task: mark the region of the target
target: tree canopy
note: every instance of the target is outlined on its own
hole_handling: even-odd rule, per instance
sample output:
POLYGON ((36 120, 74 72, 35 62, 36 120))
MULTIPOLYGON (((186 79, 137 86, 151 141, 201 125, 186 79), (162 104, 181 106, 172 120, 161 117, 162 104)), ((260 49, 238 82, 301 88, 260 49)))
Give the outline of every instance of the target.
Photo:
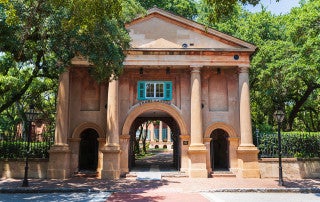
POLYGON ((121 74, 125 57, 125 51, 129 46, 130 39, 124 24, 155 5, 161 8, 201 23, 254 44, 260 48, 252 58, 252 67, 250 71, 251 100, 253 125, 265 131, 273 125, 272 113, 278 106, 286 110, 285 130, 301 130, 320 131, 320 72, 319 68, 320 60, 320 25, 320 0, 307 0, 302 2, 300 7, 294 9, 286 15, 275 16, 265 10, 258 13, 251 13, 243 10, 241 5, 250 3, 254 5, 258 4, 260 0, 165 0, 161 1, 153 0, 17 0, 0 0, 0 126, 4 130, 19 121, 30 102, 37 103, 36 107, 53 120, 59 74, 69 66, 71 58, 78 56, 86 58, 93 66, 92 76, 99 82, 105 82, 121 74))
POLYGON ((250 73, 251 80, 252 116, 254 125, 262 129, 273 125, 272 113, 279 107, 285 110, 286 116, 284 127, 285 130, 301 130, 320 131, 319 102, 320 72, 319 61, 320 57, 319 53, 320 15, 319 11, 320 7, 320 1, 316 0, 305 1, 299 8, 294 8, 289 14, 277 16, 273 15, 265 10, 258 13, 248 13, 238 8, 233 14, 233 16, 213 25, 218 29, 252 43, 258 46, 258 50, 252 59, 252 67, 250 73))
MULTIPOLYGON (((55 96, 44 95, 40 100, 35 99, 43 94, 47 94, 50 89, 54 91, 51 93, 56 93, 59 74, 69 65, 72 58, 79 56, 86 58, 94 67, 91 75, 99 82, 108 81, 112 76, 116 77, 121 73, 125 56, 124 50, 129 47, 130 38, 125 28, 124 23, 134 16, 143 11, 143 8, 133 0, 128 1, 110 0, 40 0, 36 1, 30 0, 0 0, 0 111, 1 113, 13 106, 14 103, 20 102, 29 103, 33 100, 40 104, 46 98, 55 96)), ((22 107, 21 112, 24 111, 22 107)))

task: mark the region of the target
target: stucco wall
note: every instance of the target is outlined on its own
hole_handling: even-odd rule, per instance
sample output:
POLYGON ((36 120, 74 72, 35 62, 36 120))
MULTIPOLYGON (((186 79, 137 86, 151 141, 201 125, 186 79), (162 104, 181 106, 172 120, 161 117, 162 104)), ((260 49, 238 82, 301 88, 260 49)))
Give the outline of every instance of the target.
POLYGON ((75 129, 80 125, 86 122, 95 124, 99 126, 103 131, 101 138, 104 137, 106 121, 106 109, 105 107, 107 103, 107 87, 103 84, 98 84, 94 79, 90 77, 88 72, 90 68, 86 67, 82 68, 81 67, 71 68, 70 83, 70 104, 69 108, 70 114, 70 125, 68 133, 68 138, 72 138, 72 135, 75 129))
MULTIPOLYGON (((204 68, 201 72, 202 99, 203 111, 203 130, 205 131, 207 127, 217 122, 222 122, 229 125, 235 130, 236 134, 240 134, 239 118, 238 85, 238 80, 236 72, 237 68, 231 68, 227 69, 221 68, 217 74, 217 68, 204 68), (222 85, 215 87, 222 82, 222 85), (225 99, 221 99, 222 96, 225 99)), ((166 74, 166 69, 164 68, 153 67, 143 68, 143 74, 140 74, 139 68, 133 69, 135 68, 126 69, 119 79, 119 95, 120 109, 125 109, 120 111, 120 127, 122 128, 127 116, 128 109, 140 102, 137 99, 137 82, 140 80, 163 80, 172 81, 173 85, 172 94, 173 92, 171 103, 181 110, 182 116, 190 131, 190 122, 192 121, 190 117, 190 72, 188 69, 171 67, 171 71, 170 74, 166 74)))
MULTIPOLYGON (((0 160, 0 165, 1 177, 4 178, 22 178, 24 177, 25 167, 25 160, 23 159, 19 159, 15 160, 0 160)), ((47 178, 48 159, 29 159, 29 161, 28 178, 43 179, 47 178)))
MULTIPOLYGON (((283 158, 283 178, 293 179, 316 178, 320 178, 320 158, 311 159, 283 158)), ((18 160, 0 160, 0 169, 2 178, 24 178, 25 161, 23 158, 18 160)), ((259 162, 261 178, 278 178, 278 158, 262 158, 259 162)), ((48 159, 29 159, 29 167, 28 178, 37 178, 44 179, 47 177, 47 173, 48 159)))
MULTIPOLYGON (((316 178, 320 178, 320 160, 319 158, 311 159, 305 159, 289 158, 285 158, 282 161, 283 178, 293 179, 316 178)), ((277 178, 279 175, 279 163, 278 158, 264 158, 259 160, 259 162, 261 178, 277 178)))

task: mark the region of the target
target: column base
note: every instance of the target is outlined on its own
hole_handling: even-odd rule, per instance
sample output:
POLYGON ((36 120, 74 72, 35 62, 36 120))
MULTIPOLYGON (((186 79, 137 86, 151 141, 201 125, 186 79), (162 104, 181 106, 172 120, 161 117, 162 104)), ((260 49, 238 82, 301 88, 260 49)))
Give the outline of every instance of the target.
POLYGON ((70 156, 71 152, 69 146, 67 145, 54 145, 50 148, 49 153, 49 160, 47 174, 47 178, 50 179, 66 179, 70 177, 70 156))
POLYGON ((101 151, 103 154, 103 164, 101 172, 101 179, 119 179, 120 177, 121 172, 120 171, 120 148, 121 147, 112 145, 113 146, 105 146, 101 151))
POLYGON ((207 151, 204 145, 203 144, 201 145, 192 145, 189 147, 188 154, 190 159, 189 170, 189 178, 208 178, 208 172, 206 168, 206 155, 207 151))
POLYGON ((254 146, 239 146, 237 150, 238 162, 238 168, 237 177, 244 178, 260 178, 260 170, 258 160, 258 156, 259 150, 254 146))

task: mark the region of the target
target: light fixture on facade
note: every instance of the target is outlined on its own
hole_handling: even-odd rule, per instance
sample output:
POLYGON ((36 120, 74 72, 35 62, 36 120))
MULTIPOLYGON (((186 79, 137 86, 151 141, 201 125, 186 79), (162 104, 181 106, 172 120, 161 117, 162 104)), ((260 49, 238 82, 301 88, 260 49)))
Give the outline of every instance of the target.
POLYGON ((219 68, 217 68, 217 75, 220 75, 221 73, 221 69, 219 68))
POLYGON ((170 67, 167 67, 166 70, 166 74, 169 75, 170 73, 170 67))

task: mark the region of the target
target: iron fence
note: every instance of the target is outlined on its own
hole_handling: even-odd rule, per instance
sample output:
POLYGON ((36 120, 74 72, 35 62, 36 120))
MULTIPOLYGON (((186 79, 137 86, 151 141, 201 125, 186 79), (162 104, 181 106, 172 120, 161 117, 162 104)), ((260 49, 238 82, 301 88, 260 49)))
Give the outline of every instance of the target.
MULTIPOLYGON (((23 135, 22 136, 7 134, 0 134, 0 158, 3 159, 12 159, 25 158, 27 150, 27 137, 23 135)), ((40 135, 42 137, 32 138, 31 137, 29 153, 29 158, 43 158, 45 159, 49 157, 49 153, 48 152, 50 148, 54 143, 54 134, 52 133, 47 132, 40 135)))
MULTIPOLYGON (((295 157, 307 158, 320 157, 320 133, 281 133, 282 157, 290 158, 295 157)), ((256 132, 254 135, 254 143, 258 148, 260 150, 259 154, 259 158, 274 158, 278 157, 278 136, 276 133, 272 134, 268 133, 262 133, 256 132)))

